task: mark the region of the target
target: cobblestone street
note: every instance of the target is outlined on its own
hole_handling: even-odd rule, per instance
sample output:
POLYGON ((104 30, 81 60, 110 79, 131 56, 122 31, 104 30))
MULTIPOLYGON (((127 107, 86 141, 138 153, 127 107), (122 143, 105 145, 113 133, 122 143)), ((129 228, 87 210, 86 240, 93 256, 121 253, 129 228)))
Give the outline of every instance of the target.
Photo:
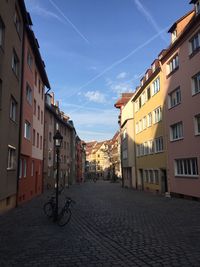
POLYGON ((76 201, 76 205, 72 208, 72 219, 69 224, 64 227, 60 227, 48 220, 43 213, 42 207, 47 198, 47 193, 5 214, 0 217, 0 266, 200 266, 200 203, 181 199, 170 199, 148 193, 134 191, 129 189, 122 189, 119 184, 98 181, 97 183, 88 182, 81 185, 75 185, 65 190, 65 193, 76 201))

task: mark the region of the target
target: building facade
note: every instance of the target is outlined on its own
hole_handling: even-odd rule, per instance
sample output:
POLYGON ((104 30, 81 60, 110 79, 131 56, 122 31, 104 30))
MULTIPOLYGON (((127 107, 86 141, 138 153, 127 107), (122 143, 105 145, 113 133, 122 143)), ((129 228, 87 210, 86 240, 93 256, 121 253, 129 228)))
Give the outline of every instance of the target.
POLYGON ((1 153, 0 166, 0 212, 16 206, 17 185, 19 150, 20 117, 21 99, 22 58, 23 50, 23 42, 24 26, 26 23, 26 10, 23 1, 0 1, 0 130, 0 149, 1 153))
POLYGON ((137 186, 138 189, 164 193, 168 191, 166 169, 166 155, 165 134, 164 130, 165 122, 164 106, 165 102, 165 92, 163 86, 163 75, 161 71, 159 60, 157 59, 152 63, 151 68, 147 70, 145 76, 141 79, 141 83, 132 100, 134 104, 134 109, 135 113, 134 120, 135 140, 136 156, 136 164, 137 186))
POLYGON ((200 60, 200 1, 194 0, 190 2, 194 5, 194 9, 173 24, 169 31, 171 35, 171 43, 169 47, 161 57, 162 69, 164 76, 164 83, 166 94, 166 133, 168 152, 168 172, 170 193, 182 196, 184 195, 200 198, 200 180, 199 176, 200 162, 200 155, 199 151, 200 143, 200 60))
POLYGON ((18 191, 18 204, 22 203, 29 200, 35 196, 42 193, 43 185, 43 150, 44 128, 44 112, 45 86, 50 89, 50 87, 44 64, 39 51, 39 45, 31 28, 32 24, 29 13, 27 13, 28 22, 24 34, 24 42, 23 65, 22 95, 21 122, 21 131, 20 154, 19 168, 18 191))
POLYGON ((122 176, 122 185, 126 187, 137 188, 136 174, 135 165, 135 145, 134 140, 135 136, 134 131, 134 108, 133 104, 131 100, 134 94, 132 93, 126 94, 124 93, 119 100, 115 103, 115 107, 120 109, 119 123, 120 129, 120 138, 121 150, 120 154, 121 154, 122 176))

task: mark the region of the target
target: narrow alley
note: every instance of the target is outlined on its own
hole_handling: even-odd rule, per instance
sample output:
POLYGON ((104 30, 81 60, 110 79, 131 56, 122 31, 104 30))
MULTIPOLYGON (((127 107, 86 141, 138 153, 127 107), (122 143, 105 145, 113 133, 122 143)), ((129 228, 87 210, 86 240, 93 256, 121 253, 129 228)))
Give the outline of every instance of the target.
POLYGON ((47 219, 43 212, 42 208, 50 191, 17 208, 10 211, 0 217, 0 266, 200 266, 200 215, 199 202, 173 198, 167 198, 153 194, 126 189, 122 189, 119 183, 97 181, 96 183, 89 182, 79 185, 74 185, 64 191, 63 195, 71 196, 76 202, 72 209, 72 218, 68 225, 62 228, 47 219))

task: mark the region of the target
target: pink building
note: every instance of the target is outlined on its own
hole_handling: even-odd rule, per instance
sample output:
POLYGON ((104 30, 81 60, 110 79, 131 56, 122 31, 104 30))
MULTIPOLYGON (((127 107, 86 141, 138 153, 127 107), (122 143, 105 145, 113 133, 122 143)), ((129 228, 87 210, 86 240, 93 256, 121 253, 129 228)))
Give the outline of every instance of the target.
POLYGON ((168 175, 170 192, 181 196, 185 195, 200 198, 200 112, 200 0, 193 0, 189 3, 194 4, 194 10, 193 10, 175 22, 169 30, 171 34, 171 46, 160 55, 160 59, 162 64, 162 70, 164 74, 164 83, 166 94, 166 106, 165 110, 166 116, 166 133, 168 153, 168 175))
POLYGON ((27 17, 29 25, 26 25, 26 29, 24 33, 23 74, 22 98, 21 121, 21 133, 20 156, 18 187, 18 199, 17 197, 18 205, 29 200, 35 196, 41 194, 43 183, 43 150, 44 128, 44 104, 45 86, 50 89, 50 87, 44 64, 39 51, 39 45, 31 28, 32 24, 30 16, 27 12, 27 17))

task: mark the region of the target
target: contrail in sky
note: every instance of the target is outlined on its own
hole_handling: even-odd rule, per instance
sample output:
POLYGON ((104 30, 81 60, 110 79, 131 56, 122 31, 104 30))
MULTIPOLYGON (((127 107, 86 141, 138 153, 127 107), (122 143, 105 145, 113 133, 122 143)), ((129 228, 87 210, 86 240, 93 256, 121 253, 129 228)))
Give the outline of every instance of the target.
POLYGON ((162 34, 162 33, 163 32, 159 33, 160 32, 160 28, 159 26, 154 19, 151 14, 144 6, 140 1, 141 0, 134 0, 135 4, 140 12, 141 12, 152 25, 156 31, 156 33, 157 31, 165 43, 167 43, 167 41, 162 34))
MULTIPOLYGON (((93 82, 104 75, 106 73, 123 62, 129 58, 137 52, 146 46, 158 37, 159 37, 161 33, 165 32, 169 27, 168 25, 167 27, 166 27, 157 33, 145 42, 143 43, 133 50, 128 54, 120 59, 116 61, 108 67, 102 71, 102 72, 95 76, 83 85, 80 87, 70 95, 67 97, 69 97, 79 92, 79 91, 93 82)), ((76 109, 75 111, 77 111, 76 109)), ((72 112, 74 112, 73 110, 72 112)))
POLYGON ((89 41, 78 29, 72 22, 61 10, 52 0, 49 0, 49 1, 52 5, 61 15, 72 27, 76 32, 83 40, 89 44, 90 43, 89 41))

